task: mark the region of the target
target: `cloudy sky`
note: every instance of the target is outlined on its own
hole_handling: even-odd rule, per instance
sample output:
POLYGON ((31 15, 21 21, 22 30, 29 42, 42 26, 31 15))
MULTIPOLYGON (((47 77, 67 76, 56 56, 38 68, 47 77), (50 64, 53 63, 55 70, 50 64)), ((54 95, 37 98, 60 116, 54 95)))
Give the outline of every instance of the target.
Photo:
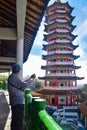
MULTIPOLYGON (((80 66, 81 66, 81 68, 77 70, 76 71, 76 75, 80 77, 84 77, 84 80, 78 81, 78 84, 83 84, 87 83, 87 0, 68 0, 69 3, 71 7, 74 7, 74 9, 72 13, 73 16, 75 16, 75 18, 72 23, 72 24, 78 26, 74 29, 73 33, 74 35, 78 35, 78 36, 73 42, 73 44, 78 45, 80 46, 74 51, 75 56, 76 55, 80 55, 80 57, 76 60, 75 61, 75 65, 80 66)), ((33 74, 31 73, 36 73, 37 78, 39 76, 44 76, 45 74, 44 70, 41 70, 41 65, 45 65, 45 61, 43 60, 42 59, 42 54, 46 53, 42 50, 42 46, 44 42, 43 40, 44 28, 44 16, 40 27, 38 31, 37 35, 35 39, 34 44, 32 48, 31 52, 27 61, 23 66, 23 74, 24 76, 29 75, 33 74)), ((53 3, 56 0, 50 0, 49 5, 53 3)), ((67 2, 67 0, 60 0, 63 2, 67 2)))

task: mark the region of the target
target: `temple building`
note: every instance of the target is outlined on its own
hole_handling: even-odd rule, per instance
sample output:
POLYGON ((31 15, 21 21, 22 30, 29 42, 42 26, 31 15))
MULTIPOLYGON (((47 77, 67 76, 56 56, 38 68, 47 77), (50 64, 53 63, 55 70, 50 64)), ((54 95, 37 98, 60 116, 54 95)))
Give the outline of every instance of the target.
POLYGON ((80 80, 84 78, 76 76, 76 69, 78 69, 81 67, 75 65, 75 60, 80 57, 76 55, 74 55, 74 50, 79 46, 73 44, 74 39, 78 36, 72 33, 76 26, 71 24, 73 23, 72 22, 75 17, 71 15, 72 12, 74 8, 70 6, 68 2, 64 3, 61 2, 61 0, 55 0, 53 4, 47 7, 45 15, 45 32, 44 39, 45 43, 43 46, 43 50, 47 53, 44 55, 42 55, 42 60, 43 58, 46 62, 46 64, 45 66, 41 66, 41 69, 45 70, 45 76, 43 77, 39 77, 39 79, 44 80, 44 88, 39 91, 47 101, 47 104, 57 106, 67 105, 71 105, 74 103, 74 99, 76 99, 81 93, 81 88, 80 90, 77 84, 77 80, 80 80))

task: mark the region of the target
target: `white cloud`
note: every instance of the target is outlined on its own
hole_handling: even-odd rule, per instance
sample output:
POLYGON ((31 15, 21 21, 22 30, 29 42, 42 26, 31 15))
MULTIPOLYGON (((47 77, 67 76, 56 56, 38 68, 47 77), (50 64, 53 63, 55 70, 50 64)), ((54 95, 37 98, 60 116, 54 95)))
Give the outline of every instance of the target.
POLYGON ((40 25, 38 32, 37 31, 37 35, 35 39, 34 45, 37 46, 42 45, 43 40, 44 36, 43 37, 44 31, 44 17, 41 23, 41 27, 40 25))
POLYGON ((76 71, 76 75, 79 77, 84 77, 84 79, 82 80, 78 80, 78 84, 87 84, 87 62, 86 61, 80 62, 82 61, 76 61, 76 64, 79 66, 81 66, 81 68, 77 70, 76 71))
POLYGON ((75 62, 77 66, 81 66, 81 68, 77 70, 76 71, 76 75, 79 77, 84 77, 84 80, 82 80, 78 81, 78 85, 79 84, 85 83, 83 84, 87 83, 87 64, 86 59, 87 55, 85 51, 84 50, 86 47, 87 49, 87 45, 85 41, 84 42, 84 37, 87 36, 87 28, 86 30, 87 22, 87 18, 84 22, 83 20, 83 23, 79 25, 75 33, 78 34, 78 38, 76 38, 76 41, 75 39, 74 44, 78 44, 79 46, 74 52, 74 54, 79 55, 80 55, 80 59, 79 57, 76 61, 75 59, 75 62))
MULTIPOLYGON (((83 23, 78 26, 75 32, 78 36, 74 42, 74 43, 78 43, 78 42, 82 41, 82 40, 86 35, 87 37, 87 27, 86 29, 87 25, 87 19, 83 21, 83 23)), ((81 44, 83 45, 82 42, 81 44)))
POLYGON ((45 71, 43 70, 41 70, 41 65, 45 65, 45 61, 41 59, 41 57, 40 56, 30 55, 27 62, 23 65, 23 74, 24 78, 26 75, 30 75, 34 73, 36 74, 36 77, 40 76, 44 76, 45 75, 45 71))

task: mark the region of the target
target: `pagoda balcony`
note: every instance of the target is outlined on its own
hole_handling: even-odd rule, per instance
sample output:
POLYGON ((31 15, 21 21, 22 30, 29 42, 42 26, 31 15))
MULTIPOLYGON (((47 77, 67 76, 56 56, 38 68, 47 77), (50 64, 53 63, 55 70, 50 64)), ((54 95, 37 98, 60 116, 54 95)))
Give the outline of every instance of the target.
POLYGON ((61 76, 66 77, 70 77, 68 76, 73 77, 75 77, 77 75, 73 73, 74 74, 70 73, 49 73, 51 74, 46 74, 46 76, 53 77, 51 76, 56 77, 61 77, 59 76, 63 77, 61 76))
POLYGON ((61 10, 57 9, 59 10, 54 10, 48 13, 48 15, 51 15, 55 13, 55 12, 60 13, 66 13, 66 11, 65 10, 61 10))
POLYGON ((61 40, 60 39, 56 40, 53 40, 48 42, 48 44, 52 44, 56 42, 59 43, 69 43, 71 41, 66 39, 61 40))
POLYGON ((70 32, 66 29, 56 29, 51 31, 50 30, 49 34, 54 33, 56 30, 56 32, 65 33, 70 32))
POLYGON ((60 23, 66 23, 68 21, 65 19, 55 19, 51 21, 49 21, 49 24, 51 24, 55 22, 56 21, 60 23))
POLYGON ((46 64, 47 66, 50 65, 73 65, 73 61, 67 61, 69 62, 63 61, 64 62, 58 61, 54 62, 51 62, 46 64))
POLYGON ((69 91, 80 89, 79 86, 44 86, 44 89, 51 90, 71 90, 69 91))
POLYGON ((54 54, 71 54, 73 52, 71 51, 66 51, 64 50, 60 51, 62 50, 59 50, 55 51, 47 52, 47 55, 54 54))
POLYGON ((66 13, 66 10, 58 10, 60 9, 56 10, 56 12, 61 13, 66 13))

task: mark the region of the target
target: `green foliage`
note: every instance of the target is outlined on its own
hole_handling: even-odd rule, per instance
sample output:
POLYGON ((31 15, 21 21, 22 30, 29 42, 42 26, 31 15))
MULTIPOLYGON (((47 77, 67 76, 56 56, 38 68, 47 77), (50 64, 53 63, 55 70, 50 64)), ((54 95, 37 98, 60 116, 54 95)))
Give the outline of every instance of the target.
POLYGON ((8 76, 4 75, 0 75, 0 81, 2 81, 7 82, 8 76))
POLYGON ((7 82, 8 76, 4 75, 0 75, 0 89, 5 89, 3 90, 7 89, 8 85, 7 82))
POLYGON ((35 85, 36 89, 39 89, 43 87, 43 83, 38 79, 35 80, 35 85))
POLYGON ((83 93, 81 96, 81 98, 85 100, 86 98, 87 100, 87 84, 86 84, 82 87, 83 93))
POLYGON ((87 84, 85 84, 82 88, 82 89, 86 94, 87 92, 87 84))

